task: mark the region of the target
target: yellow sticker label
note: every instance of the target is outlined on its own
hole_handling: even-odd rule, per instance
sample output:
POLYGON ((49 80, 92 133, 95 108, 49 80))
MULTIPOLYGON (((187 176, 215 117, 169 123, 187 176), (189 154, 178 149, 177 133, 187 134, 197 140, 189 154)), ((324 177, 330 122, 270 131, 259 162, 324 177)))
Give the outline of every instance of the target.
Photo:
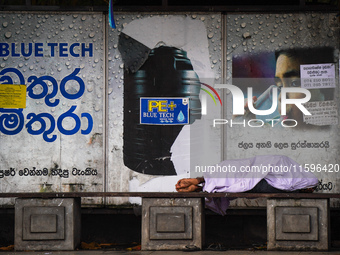
POLYGON ((26 108, 26 85, 5 84, 0 84, 0 108, 26 108))

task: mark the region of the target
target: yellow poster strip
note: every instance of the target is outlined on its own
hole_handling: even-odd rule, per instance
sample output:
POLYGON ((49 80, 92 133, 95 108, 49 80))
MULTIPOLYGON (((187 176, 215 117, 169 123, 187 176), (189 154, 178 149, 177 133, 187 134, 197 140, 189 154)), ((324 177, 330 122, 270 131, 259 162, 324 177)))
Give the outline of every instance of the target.
POLYGON ((0 84, 0 108, 26 108, 26 85, 6 84, 0 84))

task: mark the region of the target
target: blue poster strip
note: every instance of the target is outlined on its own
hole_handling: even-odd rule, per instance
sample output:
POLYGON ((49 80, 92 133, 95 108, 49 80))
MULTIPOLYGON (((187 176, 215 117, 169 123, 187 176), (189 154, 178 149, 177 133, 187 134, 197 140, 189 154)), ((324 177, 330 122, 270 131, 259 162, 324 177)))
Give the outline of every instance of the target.
POLYGON ((143 97, 145 98, 140 98, 140 124, 166 125, 180 125, 189 124, 189 98, 147 98, 143 97))

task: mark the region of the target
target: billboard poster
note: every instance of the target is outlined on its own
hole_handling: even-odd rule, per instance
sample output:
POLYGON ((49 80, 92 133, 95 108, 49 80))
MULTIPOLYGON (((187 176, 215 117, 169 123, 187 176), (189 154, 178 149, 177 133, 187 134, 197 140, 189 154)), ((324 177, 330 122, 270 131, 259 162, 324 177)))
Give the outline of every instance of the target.
POLYGON ((179 178, 190 176, 190 134, 194 128, 200 128, 200 122, 205 117, 201 115, 202 103, 202 94, 203 88, 210 93, 208 86, 221 79, 221 46, 222 16, 218 14, 181 14, 161 15, 114 13, 116 29, 109 30, 109 83, 108 116, 109 120, 108 157, 108 188, 116 191, 125 190, 128 186, 130 191, 175 191, 175 184, 179 178), (172 124, 171 114, 172 110, 176 116, 176 125, 172 124), (167 112, 169 119, 160 119, 165 116, 163 111, 167 112), (186 115, 189 121, 185 124, 186 115), (188 106, 188 114, 184 109, 188 106))
POLYGON ((309 171, 314 173, 319 180, 316 192, 339 192, 339 125, 338 118, 339 106, 338 102, 339 98, 338 80, 339 28, 329 25, 329 21, 335 14, 265 14, 251 15, 229 15, 226 24, 228 28, 227 37, 227 80, 226 84, 232 84, 243 92, 238 95, 232 91, 225 89, 225 97, 226 103, 225 114, 219 124, 223 125, 225 131, 224 144, 225 148, 224 159, 234 159, 249 158, 259 155, 281 155, 288 156, 309 171), (242 102, 242 111, 235 112, 237 100, 242 102))
MULTIPOLYGON (((49 192, 102 191, 104 178, 103 123, 105 82, 104 67, 104 19, 102 14, 75 14, 3 13, 0 17, 0 169, 0 192, 49 192)), ((93 203, 86 200, 84 203, 93 203)))
MULTIPOLYGON (((288 156, 315 174, 319 180, 318 192, 338 192, 340 164, 337 159, 339 139, 338 103, 339 95, 339 28, 332 22, 334 13, 257 14, 181 14, 114 13, 116 29, 108 27, 107 16, 100 14, 72 14, 6 13, 0 16, 0 117, 0 192, 28 191, 175 191, 175 184, 180 178, 201 176, 204 166, 216 165, 225 160, 244 159, 262 155, 279 155, 288 156)), ((132 198, 106 198, 107 204, 119 204, 138 201, 132 198)), ((89 204, 103 203, 102 199, 88 201, 89 204)))

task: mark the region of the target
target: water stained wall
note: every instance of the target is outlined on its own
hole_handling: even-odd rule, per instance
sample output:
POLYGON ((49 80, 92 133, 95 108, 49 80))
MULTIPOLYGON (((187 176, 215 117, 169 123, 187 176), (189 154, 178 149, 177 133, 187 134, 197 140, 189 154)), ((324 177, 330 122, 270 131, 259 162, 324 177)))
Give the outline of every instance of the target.
MULTIPOLYGON (((259 97, 270 85, 277 83, 274 77, 279 77, 282 70, 277 61, 281 53, 287 51, 294 52, 295 56, 299 65, 305 65, 309 68, 325 67, 324 63, 333 63, 335 72, 333 76, 336 80, 332 90, 321 87, 310 89, 312 96, 310 101, 317 105, 317 109, 321 111, 325 105, 324 101, 334 105, 332 109, 337 116, 339 95, 338 84, 339 26, 334 22, 335 14, 317 13, 303 13, 297 14, 288 13, 284 14, 270 14, 228 15, 226 22, 227 31, 226 66, 228 80, 243 87, 247 98, 246 86, 252 86, 259 97)), ((315 174, 319 180, 317 192, 338 192, 339 181, 338 174, 339 125, 336 118, 335 123, 320 122, 314 125, 305 123, 302 119, 295 128, 284 127, 281 123, 282 119, 278 119, 274 126, 268 124, 261 128, 255 128, 247 123, 241 127, 225 125, 226 135, 224 142, 229 145, 224 155, 227 159, 244 158, 251 157, 255 155, 287 155, 315 174)), ((231 93, 226 95, 227 104, 225 116, 230 118, 232 114, 231 107, 231 93)), ((234 202, 240 205, 254 205, 251 201, 240 201, 234 202)), ((302 70, 299 69, 296 77, 298 82, 302 82, 302 70)), ((257 114, 253 119, 265 119, 257 114)), ((326 111, 321 114, 325 116, 330 112, 326 111)))
MULTIPOLYGON (((256 155, 277 154, 289 156, 301 164, 309 164, 316 168, 320 162, 328 167, 325 171, 313 170, 320 181, 319 192, 338 192, 338 124, 297 130, 287 128, 273 129, 269 127, 259 128, 223 125, 213 126, 213 119, 232 119, 232 98, 229 90, 216 89, 222 100, 220 104, 216 94, 202 85, 212 96, 201 90, 199 99, 206 104, 207 113, 190 125, 184 125, 170 148, 171 160, 175 168, 172 176, 161 176, 139 173, 128 168, 123 161, 124 121, 124 55, 119 46, 121 36, 128 36, 141 43, 141 49, 126 45, 125 49, 142 60, 135 64, 135 72, 147 58, 151 49, 163 46, 176 47, 187 52, 188 57, 201 82, 213 86, 223 83, 234 84, 238 82, 253 86, 258 96, 274 82, 276 66, 275 51, 287 49, 327 47, 333 49, 333 59, 329 62, 335 65, 336 86, 331 101, 338 102, 338 24, 334 19, 335 13, 228 14, 212 13, 165 14, 115 13, 116 29, 108 28, 107 17, 100 13, 85 14, 81 13, 0 13, 0 80, 2 84, 27 84, 27 105, 25 109, 0 109, 0 192, 107 191, 174 191, 174 186, 178 179, 201 173, 193 173, 193 164, 216 164, 223 160, 252 157, 256 155), (320 144, 318 148, 301 148, 306 143, 320 144), (253 147, 245 146, 252 143, 253 147)), ((138 199, 110 198, 105 201, 108 205, 140 202, 138 199)), ((84 204, 98 206, 103 204, 102 199, 86 199, 84 204)), ((242 206, 257 206, 259 202, 239 201, 242 206)), ((13 204, 13 200, 1 200, 3 205, 13 204)))
MULTIPOLYGON (((2 13, 0 17, 1 55, 1 79, 3 84, 25 84, 27 88, 26 109, 1 109, 1 130, 0 134, 1 144, 0 162, 1 175, 0 186, 1 192, 38 192, 99 191, 103 190, 104 168, 104 156, 103 137, 105 129, 104 124, 105 73, 104 22, 104 16, 100 14, 73 14, 69 13, 59 14, 2 13)), ((95 203, 101 203, 101 199, 97 199, 95 203)))

